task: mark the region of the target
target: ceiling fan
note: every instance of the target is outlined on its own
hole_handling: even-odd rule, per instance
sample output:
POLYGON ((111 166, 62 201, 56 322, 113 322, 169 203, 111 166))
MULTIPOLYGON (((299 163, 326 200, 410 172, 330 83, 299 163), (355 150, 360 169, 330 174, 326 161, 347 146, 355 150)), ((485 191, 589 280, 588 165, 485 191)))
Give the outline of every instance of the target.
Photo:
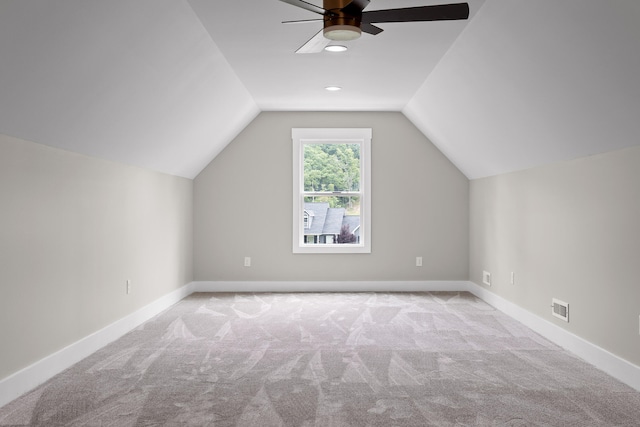
POLYGON ((453 20, 460 20, 467 19, 469 15, 469 7, 467 3, 446 4, 370 11, 364 11, 371 0, 323 0, 323 8, 303 0, 279 0, 323 16, 318 19, 286 21, 282 23, 299 23, 323 21, 323 29, 298 49, 295 53, 316 53, 321 51, 332 41, 346 41, 358 38, 362 32, 374 35, 378 34, 384 30, 372 24, 378 23, 453 20))

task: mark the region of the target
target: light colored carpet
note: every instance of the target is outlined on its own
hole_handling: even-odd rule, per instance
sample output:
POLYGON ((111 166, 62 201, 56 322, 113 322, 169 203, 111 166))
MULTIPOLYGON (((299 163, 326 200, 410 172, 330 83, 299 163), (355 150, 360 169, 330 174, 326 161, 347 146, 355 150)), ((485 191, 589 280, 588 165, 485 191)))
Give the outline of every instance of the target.
POLYGON ((193 294, 163 313, 24 396, 0 409, 0 425, 69 426, 441 426, 640 426, 640 393, 608 376, 546 340, 469 293, 421 293, 193 294))

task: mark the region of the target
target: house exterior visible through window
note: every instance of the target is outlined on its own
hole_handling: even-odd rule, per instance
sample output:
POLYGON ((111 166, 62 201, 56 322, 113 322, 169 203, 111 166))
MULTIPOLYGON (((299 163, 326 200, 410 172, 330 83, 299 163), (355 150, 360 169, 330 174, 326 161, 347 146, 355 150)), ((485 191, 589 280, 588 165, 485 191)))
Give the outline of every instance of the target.
POLYGON ((293 146, 293 253, 371 253, 370 195, 370 164, 371 128, 293 128, 292 132, 293 146))
POLYGON ((305 232, 306 234, 306 230, 310 229, 312 224, 312 221, 314 213, 311 209, 309 211, 305 209, 304 214, 304 219, 303 217, 304 222, 304 226, 305 232))

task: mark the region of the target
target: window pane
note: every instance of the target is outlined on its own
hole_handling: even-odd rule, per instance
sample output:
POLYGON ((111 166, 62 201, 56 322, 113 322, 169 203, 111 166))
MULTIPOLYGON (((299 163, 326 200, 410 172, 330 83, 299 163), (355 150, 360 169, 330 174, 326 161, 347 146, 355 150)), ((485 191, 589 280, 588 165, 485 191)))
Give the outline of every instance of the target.
POLYGON ((304 165, 304 191, 320 192, 349 191, 359 191, 360 187, 360 144, 335 143, 327 144, 305 143, 303 147, 304 165))
POLYGON ((347 197, 335 196, 306 196, 304 200, 303 218, 302 225, 305 244, 359 244, 361 231, 360 226, 360 198, 356 196, 347 197))

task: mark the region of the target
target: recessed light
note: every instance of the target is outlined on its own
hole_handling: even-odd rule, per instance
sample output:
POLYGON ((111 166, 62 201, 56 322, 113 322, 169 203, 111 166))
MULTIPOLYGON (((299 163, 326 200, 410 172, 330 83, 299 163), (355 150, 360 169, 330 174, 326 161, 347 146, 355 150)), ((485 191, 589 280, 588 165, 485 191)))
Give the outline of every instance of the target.
POLYGON ((336 86, 328 86, 324 88, 328 91, 339 91, 343 88, 336 86))
POLYGON ((329 45, 324 48, 325 51, 334 52, 343 52, 347 50, 347 47, 342 45, 329 45))

